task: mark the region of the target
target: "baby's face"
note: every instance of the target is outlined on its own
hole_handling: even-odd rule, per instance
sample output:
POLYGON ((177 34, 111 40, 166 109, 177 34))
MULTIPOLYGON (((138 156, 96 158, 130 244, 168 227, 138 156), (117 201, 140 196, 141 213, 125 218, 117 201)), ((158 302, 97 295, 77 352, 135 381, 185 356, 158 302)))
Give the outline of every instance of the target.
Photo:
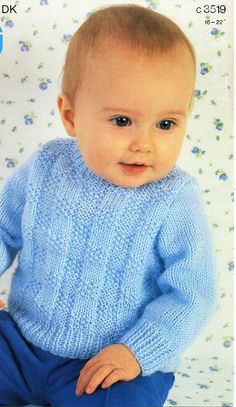
POLYGON ((83 79, 82 89, 78 89, 75 100, 74 107, 71 113, 72 121, 72 128, 67 133, 75 135, 85 162, 91 171, 108 181, 125 188, 134 188, 161 178, 169 172, 176 162, 180 152, 187 124, 194 83, 194 66, 188 50, 180 45, 170 53, 149 57, 121 46, 108 48, 97 52, 91 60, 91 64, 83 79))

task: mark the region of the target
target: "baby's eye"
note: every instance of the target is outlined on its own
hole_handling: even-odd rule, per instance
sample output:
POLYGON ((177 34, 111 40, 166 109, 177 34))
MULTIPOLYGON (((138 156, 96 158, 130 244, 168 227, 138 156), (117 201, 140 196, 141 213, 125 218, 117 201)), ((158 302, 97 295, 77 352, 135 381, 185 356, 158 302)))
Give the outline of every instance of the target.
POLYGON ((120 117, 116 117, 112 119, 111 118, 112 123, 116 124, 118 126, 123 127, 127 126, 131 124, 131 122, 129 118, 122 116, 118 116, 120 117))
POLYGON ((164 120, 160 121, 157 125, 157 127, 161 129, 162 130, 168 130, 176 124, 174 121, 170 120, 164 120))

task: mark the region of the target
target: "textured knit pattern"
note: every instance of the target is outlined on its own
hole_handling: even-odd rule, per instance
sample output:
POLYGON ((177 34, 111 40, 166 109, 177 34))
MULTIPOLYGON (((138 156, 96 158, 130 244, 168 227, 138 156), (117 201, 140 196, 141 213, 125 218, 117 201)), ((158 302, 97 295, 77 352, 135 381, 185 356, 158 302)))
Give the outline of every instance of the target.
POLYGON ((0 275, 10 266, 18 252, 18 265, 13 277, 9 303, 9 311, 26 338, 36 346, 60 356, 87 360, 95 355, 103 348, 112 343, 123 343, 133 352, 140 364, 144 376, 158 370, 165 372, 175 371, 179 366, 182 353, 191 344, 208 320, 214 308, 216 294, 215 269, 208 227, 197 183, 191 176, 176 166, 163 179, 135 188, 123 188, 112 184, 93 174, 85 164, 75 141, 70 139, 57 139, 44 145, 23 165, 11 176, 5 185, 0 198, 0 275))

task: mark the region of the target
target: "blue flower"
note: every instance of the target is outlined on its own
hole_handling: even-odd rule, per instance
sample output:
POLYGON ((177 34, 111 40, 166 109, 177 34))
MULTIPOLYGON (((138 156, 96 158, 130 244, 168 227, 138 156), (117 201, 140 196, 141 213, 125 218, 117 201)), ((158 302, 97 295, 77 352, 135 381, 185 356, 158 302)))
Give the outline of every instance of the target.
POLYGON ((201 70, 201 74, 204 75, 208 73, 209 72, 208 68, 204 68, 202 69, 201 70))
POLYGON ((197 154, 200 152, 200 149, 196 146, 192 148, 192 153, 197 154))
POLYGON ((201 156, 205 154, 205 150, 203 150, 196 146, 194 146, 191 151, 192 153, 196 155, 197 158, 203 157, 201 156))
POLYGON ((23 44, 20 49, 22 50, 20 51, 26 52, 24 51, 29 51, 29 46, 25 44, 23 44))
POLYGON ((217 35, 219 32, 220 31, 216 28, 213 28, 211 31, 212 36, 213 35, 217 35))
POLYGON ((219 177, 220 180, 226 181, 228 178, 228 176, 224 173, 223 175, 222 173, 219 177))
POLYGON ((5 158, 6 163, 7 162, 6 166, 9 168, 14 168, 16 165, 16 161, 14 159, 6 158, 5 158))
POLYGON ((194 91, 195 96, 197 97, 201 95, 201 91, 196 89, 194 91))
POLYGON ((28 125, 33 123, 32 119, 28 118, 30 119, 26 119, 25 121, 25 124, 28 125))
POLYGON ((234 262, 232 261, 231 260, 228 264, 228 270, 230 271, 234 271, 234 262))
POLYGON ((213 125, 214 124, 217 130, 221 131, 223 129, 224 125, 219 118, 215 118, 217 119, 214 119, 213 125))
POLYGON ((198 89, 195 89, 194 92, 194 96, 198 99, 200 100, 201 99, 207 94, 207 90, 202 91, 198 89))
POLYGON ((210 64, 203 62, 201 64, 200 62, 201 71, 200 71, 202 75, 204 75, 208 73, 212 68, 212 66, 210 64))
POLYGON ((8 20, 5 24, 6 27, 12 28, 14 25, 14 23, 10 20, 8 20))
POLYGON ((219 122, 221 123, 217 123, 216 128, 216 129, 221 131, 222 130, 224 125, 222 124, 224 123, 219 122))
POLYGON ((216 38, 219 38, 225 34, 225 33, 220 31, 220 30, 216 28, 212 28, 211 32, 209 33, 212 35, 216 38))
POLYGON ((64 34, 63 37, 63 39, 69 42, 71 40, 72 36, 71 34, 64 34))
POLYGON ((48 86, 46 82, 41 82, 39 86, 40 89, 43 90, 47 89, 48 86))
POLYGON ((228 177, 227 175, 223 169, 219 169, 214 173, 218 176, 219 180, 221 180, 225 181, 229 178, 228 177))
POLYGON ((40 5, 48 5, 48 0, 40 0, 40 5))
POLYGON ((52 81, 50 79, 46 78, 39 78, 40 83, 39 86, 40 89, 43 90, 47 89, 48 85, 48 83, 52 83, 52 81))
POLYGON ((231 345, 231 341, 229 340, 225 340, 223 344, 223 345, 225 348, 229 348, 231 345))
POLYGON ((25 122, 26 123, 24 124, 29 125, 33 124, 33 122, 32 118, 31 118, 27 115, 24 116, 25 122))
POLYGON ((24 52, 25 51, 29 51, 31 46, 32 46, 30 42, 26 42, 21 40, 22 41, 17 42, 21 45, 20 50, 24 52))

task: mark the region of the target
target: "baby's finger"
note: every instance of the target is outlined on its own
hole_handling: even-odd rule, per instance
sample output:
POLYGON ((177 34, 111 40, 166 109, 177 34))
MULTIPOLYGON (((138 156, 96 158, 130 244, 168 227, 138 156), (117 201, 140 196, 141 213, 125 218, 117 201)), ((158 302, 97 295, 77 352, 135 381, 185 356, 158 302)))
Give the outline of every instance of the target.
POLYGON ((104 381, 101 386, 102 388, 106 388, 110 386, 120 380, 125 380, 124 378, 124 374, 123 369, 115 369, 108 375, 104 381))
POLYGON ((97 369, 100 364, 101 366, 101 362, 100 360, 92 359, 88 361, 80 371, 80 375, 84 375, 83 376, 87 375, 87 373, 91 371, 91 368, 93 371, 96 365, 96 369, 95 370, 97 369))
POLYGON ((89 360, 87 362, 84 366, 82 370, 83 372, 87 372, 93 365, 98 363, 101 362, 101 358, 97 355, 95 356, 89 360))
POLYGON ((112 372, 115 368, 114 365, 106 365, 108 364, 101 366, 95 373, 91 379, 86 387, 85 391, 90 394, 94 392, 98 386, 102 383, 107 376, 112 373, 112 372))
POLYGON ((94 374, 99 368, 101 364, 99 365, 98 361, 97 363, 95 363, 88 369, 83 368, 80 372, 80 375, 77 381, 76 388, 76 394, 78 395, 82 395, 87 385, 94 374))

